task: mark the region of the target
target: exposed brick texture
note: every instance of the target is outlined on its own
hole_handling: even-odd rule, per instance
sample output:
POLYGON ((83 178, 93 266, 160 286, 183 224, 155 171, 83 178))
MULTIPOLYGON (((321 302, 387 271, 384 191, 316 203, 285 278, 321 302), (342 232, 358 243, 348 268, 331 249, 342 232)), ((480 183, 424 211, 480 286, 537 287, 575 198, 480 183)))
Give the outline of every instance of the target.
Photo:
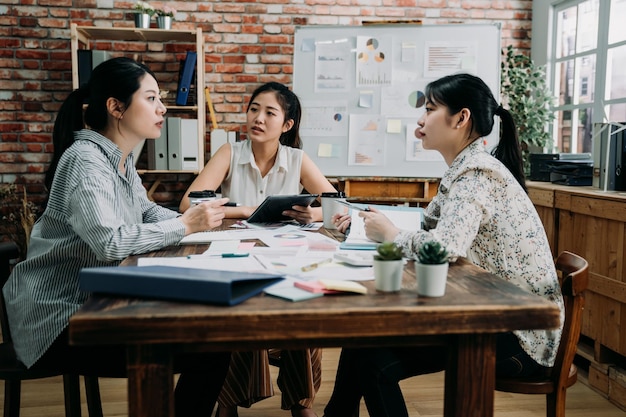
MULTIPOLYGON (((336 25, 360 25, 363 20, 383 20, 422 19, 423 24, 500 22, 502 26, 502 46, 512 45, 522 51, 530 49, 531 0, 357 0, 349 1, 309 0, 293 4, 287 0, 243 1, 188 0, 184 1, 150 1, 153 6, 168 4, 178 10, 174 23, 175 28, 202 28, 205 35, 206 82, 210 89, 220 128, 240 131, 245 138, 242 123, 245 119, 242 114, 250 93, 261 82, 277 80, 291 85, 292 71, 293 34, 297 25, 327 24, 336 25)), ((28 1, 0 0, 0 183, 15 183, 26 188, 30 198, 38 204, 44 199, 42 183, 52 147, 51 135, 56 111, 72 87, 70 53, 70 24, 123 27, 133 27, 132 12, 133 0, 100 1, 96 0, 50 0, 28 1)), ((155 200, 166 205, 175 205, 192 179, 191 175, 156 176, 151 174, 143 177, 147 188, 158 178, 161 182, 154 195, 155 200)), ((163 65, 160 58, 178 50, 152 45, 150 51, 155 53, 148 64, 159 74, 161 83, 166 85, 176 82, 177 65, 163 65)), ((141 47, 116 43, 115 47, 131 55, 142 52, 141 47)), ((102 48, 112 47, 103 43, 102 48)))

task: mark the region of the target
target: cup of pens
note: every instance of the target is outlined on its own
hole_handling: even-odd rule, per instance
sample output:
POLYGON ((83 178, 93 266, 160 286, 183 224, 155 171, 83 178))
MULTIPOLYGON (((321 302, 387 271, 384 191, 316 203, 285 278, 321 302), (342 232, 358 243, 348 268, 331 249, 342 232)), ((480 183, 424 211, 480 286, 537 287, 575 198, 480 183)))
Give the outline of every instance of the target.
POLYGON ((332 220, 333 215, 337 213, 341 213, 345 211, 345 207, 339 201, 345 201, 345 192, 325 192, 321 194, 321 203, 323 214, 323 224, 324 228, 329 229, 337 229, 332 220))

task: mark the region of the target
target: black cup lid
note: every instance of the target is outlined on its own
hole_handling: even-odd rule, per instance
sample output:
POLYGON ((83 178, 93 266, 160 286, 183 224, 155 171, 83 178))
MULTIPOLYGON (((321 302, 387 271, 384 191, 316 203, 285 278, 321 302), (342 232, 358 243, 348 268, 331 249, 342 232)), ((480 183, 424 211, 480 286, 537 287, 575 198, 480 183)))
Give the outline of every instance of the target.
POLYGON ((343 192, 322 192, 321 197, 339 198, 343 198, 345 197, 345 193, 343 192))
POLYGON ((189 197, 192 198, 206 198, 215 197, 216 195, 214 190, 203 190, 201 191, 192 191, 189 193, 189 197))

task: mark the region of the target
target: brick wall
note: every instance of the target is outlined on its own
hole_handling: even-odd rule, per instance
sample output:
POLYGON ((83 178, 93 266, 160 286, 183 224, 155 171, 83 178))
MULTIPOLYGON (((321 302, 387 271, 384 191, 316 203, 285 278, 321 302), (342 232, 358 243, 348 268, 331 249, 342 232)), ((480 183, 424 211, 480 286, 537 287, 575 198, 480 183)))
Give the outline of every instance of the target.
MULTIPOLYGON (((500 22, 502 29, 502 46, 513 45, 521 51, 529 52, 532 1, 498 0, 313 0, 290 2, 285 0, 237 1, 191 1, 168 2, 150 1, 153 6, 167 4, 177 9, 173 28, 202 28, 205 34, 206 83, 210 88, 219 126, 229 130, 239 130, 245 121, 243 111, 250 93, 259 84, 273 79, 291 85, 292 69, 293 36, 296 25, 359 25, 364 20, 388 20, 421 19, 423 24, 500 22)), ((56 111, 72 87, 70 53, 70 24, 124 27, 133 27, 132 10, 134 1, 99 0, 0 0, 0 183, 15 183, 20 187, 25 186, 31 200, 41 202, 45 196, 42 182, 52 151, 51 134, 56 111)), ((190 175, 155 176, 147 174, 144 178, 146 187, 161 179, 154 195, 155 200, 164 204, 175 204, 192 179, 190 175)))

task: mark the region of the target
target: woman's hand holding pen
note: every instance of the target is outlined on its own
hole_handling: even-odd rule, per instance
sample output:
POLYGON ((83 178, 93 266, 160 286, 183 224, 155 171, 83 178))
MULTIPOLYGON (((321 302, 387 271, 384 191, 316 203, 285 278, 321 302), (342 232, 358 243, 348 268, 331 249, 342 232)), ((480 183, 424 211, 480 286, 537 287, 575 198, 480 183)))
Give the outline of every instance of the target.
POLYGON ((221 198, 192 206, 181 215, 181 221, 185 224, 186 230, 186 235, 191 233, 209 230, 220 226, 225 216, 223 205, 228 202, 228 198, 221 198))
POLYGON ((255 211, 256 207, 252 206, 244 206, 240 204, 231 205, 235 203, 230 203, 225 205, 226 209, 225 211, 226 215, 226 218, 246 219, 251 216, 251 214, 255 211))
POLYGON ((365 232, 367 237, 372 240, 379 242, 389 241, 393 241, 400 231, 387 217, 375 208, 370 207, 368 211, 360 211, 359 216, 363 218, 365 232))

